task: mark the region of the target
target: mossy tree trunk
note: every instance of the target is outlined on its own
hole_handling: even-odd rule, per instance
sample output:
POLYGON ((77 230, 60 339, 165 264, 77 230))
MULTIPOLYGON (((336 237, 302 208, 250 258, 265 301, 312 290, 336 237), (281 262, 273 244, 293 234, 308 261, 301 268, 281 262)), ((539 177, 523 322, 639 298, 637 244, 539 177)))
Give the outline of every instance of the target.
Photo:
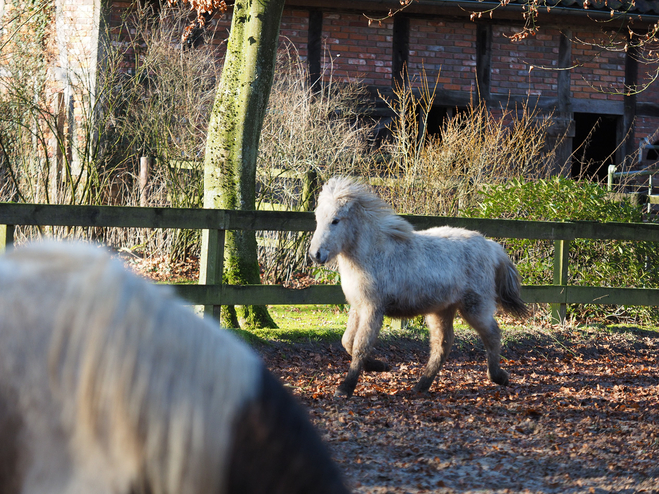
MULTIPOLYGON (((236 0, 224 66, 216 96, 208 131, 204 168, 204 208, 255 210, 256 165, 259 139, 274 72, 280 23, 285 0, 236 0)), ((224 282, 232 284, 259 284, 260 280, 255 233, 251 231, 227 232, 225 245, 224 282)), ((223 311, 223 322, 235 328, 239 318, 246 327, 276 327, 265 306, 240 306, 238 314, 233 307, 223 311)))

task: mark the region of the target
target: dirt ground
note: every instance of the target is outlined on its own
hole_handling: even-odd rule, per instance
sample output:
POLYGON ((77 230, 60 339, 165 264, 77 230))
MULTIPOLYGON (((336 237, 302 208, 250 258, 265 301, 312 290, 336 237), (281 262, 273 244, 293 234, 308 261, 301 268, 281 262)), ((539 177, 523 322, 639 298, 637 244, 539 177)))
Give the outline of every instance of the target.
POLYGON ((351 400, 334 399, 333 393, 350 363, 339 343, 273 344, 259 348, 268 366, 301 399, 330 448, 351 489, 357 493, 420 493, 427 492, 550 493, 659 492, 659 333, 640 330, 553 330, 521 332, 505 338, 503 366, 510 372, 511 384, 503 388, 487 381, 484 352, 477 339, 459 334, 449 360, 427 396, 419 398, 410 393, 429 354, 426 343, 417 339, 387 338, 378 345, 377 354, 392 365, 391 372, 364 374, 351 400))

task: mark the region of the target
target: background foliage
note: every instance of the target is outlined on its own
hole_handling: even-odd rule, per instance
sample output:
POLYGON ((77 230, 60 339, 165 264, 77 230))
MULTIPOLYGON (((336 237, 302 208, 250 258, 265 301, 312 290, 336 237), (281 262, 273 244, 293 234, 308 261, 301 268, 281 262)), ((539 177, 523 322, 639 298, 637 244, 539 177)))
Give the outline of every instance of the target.
MULTIPOLYGON (((515 179, 503 184, 488 186, 481 191, 479 204, 470 208, 464 215, 475 217, 522 219, 544 221, 559 221, 642 222, 643 206, 629 201, 614 200, 602 185, 584 180, 580 181, 558 177, 533 181, 515 179)), ((652 242, 576 239, 570 242, 568 284, 573 285, 648 288, 659 288, 659 253, 652 242)), ((525 284, 551 284, 553 275, 553 242, 527 239, 507 239, 502 241, 515 261, 525 284)), ((626 321, 648 320, 659 315, 655 308, 635 307, 586 306, 570 307, 570 313, 580 318, 590 318, 626 321)))
MULTIPOLYGON (((0 50, 0 200, 60 203, 139 205, 142 196, 150 206, 202 207, 202 162, 206 130, 221 65, 218 44, 212 42, 212 30, 196 48, 180 40, 193 15, 187 8, 164 5, 157 12, 146 6, 128 14, 120 27, 102 36, 105 65, 96 83, 84 68, 70 74, 65 84, 79 117, 73 121, 67 109, 58 108, 48 78, 47 26, 54 14, 50 0, 31 0, 22 11, 14 1, 16 16, 3 25, 12 38, 0 50), (147 155, 151 160, 147 190, 139 190, 139 160, 147 155), (61 177, 52 172, 61 166, 61 177)), ((338 82, 331 73, 322 74, 322 84, 311 85, 307 67, 292 46, 281 52, 261 138, 258 166, 257 203, 260 209, 312 210, 320 186, 332 175, 355 175, 371 182, 399 213, 555 220, 636 222, 642 219, 640 206, 611 200, 600 185, 583 180, 549 178, 549 171, 562 167, 546 138, 553 119, 528 106, 489 108, 476 102, 445 120, 438 135, 427 135, 427 117, 436 102, 432 82, 398 85, 392 98, 382 98, 393 116, 386 131, 375 137, 366 88, 358 82, 338 82)), ((609 242, 577 240, 571 244, 569 283, 586 285, 657 287, 659 260, 651 244, 640 242, 609 242)), ((144 256, 165 257, 172 262, 196 255, 200 245, 198 231, 165 231, 52 229, 54 234, 94 239, 144 256)), ((259 256, 264 282, 291 283, 300 273, 335 282, 334 273, 313 271, 306 256, 307 235, 298 233, 260 232, 259 256)), ((551 283, 553 244, 539 241, 506 240, 504 244, 517 262, 526 284, 551 283)), ((656 317, 654 309, 586 308, 571 313, 584 317, 627 319, 656 317)), ((52 233, 47 229, 21 228, 17 240, 52 233)))

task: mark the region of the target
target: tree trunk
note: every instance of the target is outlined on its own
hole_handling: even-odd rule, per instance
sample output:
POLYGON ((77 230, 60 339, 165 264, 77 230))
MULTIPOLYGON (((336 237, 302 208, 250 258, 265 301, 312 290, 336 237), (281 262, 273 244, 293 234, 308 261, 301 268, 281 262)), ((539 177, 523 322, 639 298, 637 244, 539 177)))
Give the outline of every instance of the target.
MULTIPOLYGON (((255 210, 256 165, 259 139, 274 72, 280 22, 285 0, 236 0, 224 66, 209 125, 204 164, 204 208, 255 210)), ((251 231, 226 232, 224 282, 232 284, 259 284, 260 280, 255 233, 251 231)), ((264 306, 247 306, 241 308, 238 317, 249 327, 277 327, 264 306)), ((230 307, 227 314, 223 316, 223 322, 235 327, 237 322, 236 312, 230 307)))

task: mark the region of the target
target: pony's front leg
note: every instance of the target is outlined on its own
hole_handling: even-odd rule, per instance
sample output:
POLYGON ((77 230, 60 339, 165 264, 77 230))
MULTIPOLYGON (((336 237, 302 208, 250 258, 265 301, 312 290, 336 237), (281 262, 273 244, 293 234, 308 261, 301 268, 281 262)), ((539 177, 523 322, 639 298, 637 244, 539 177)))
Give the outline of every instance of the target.
POLYGON ((335 396, 349 398, 353 393, 359 378, 360 373, 366 368, 366 364, 369 360, 371 351, 383 322, 383 312, 375 310, 360 310, 352 309, 355 310, 354 316, 351 309, 348 326, 342 342, 352 357, 351 363, 346 377, 335 392, 335 396), (357 327, 351 327, 351 319, 353 324, 357 327), (346 337, 349 331, 351 332, 347 339, 346 337))
POLYGON ((429 328, 431 353, 430 357, 422 376, 414 388, 414 391, 418 393, 424 393, 428 391, 434 380, 437 374, 445 362, 451 349, 454 339, 454 332, 453 323, 456 312, 456 307, 451 307, 435 314, 429 314, 425 317, 429 328))
MULTIPOLYGON (((342 338, 342 344, 346 351, 352 356, 353 354, 352 348, 359 326, 359 311, 355 308, 351 308, 348 318, 347 326, 342 338)), ((384 372, 390 370, 390 366, 385 362, 381 361, 370 356, 368 356, 364 362, 363 370, 369 372, 384 372)))
POLYGON ((347 324, 346 329, 342 337, 341 341, 344 348, 348 354, 352 356, 352 349, 354 341, 359 325, 359 313, 356 308, 352 307, 349 312, 347 324))

